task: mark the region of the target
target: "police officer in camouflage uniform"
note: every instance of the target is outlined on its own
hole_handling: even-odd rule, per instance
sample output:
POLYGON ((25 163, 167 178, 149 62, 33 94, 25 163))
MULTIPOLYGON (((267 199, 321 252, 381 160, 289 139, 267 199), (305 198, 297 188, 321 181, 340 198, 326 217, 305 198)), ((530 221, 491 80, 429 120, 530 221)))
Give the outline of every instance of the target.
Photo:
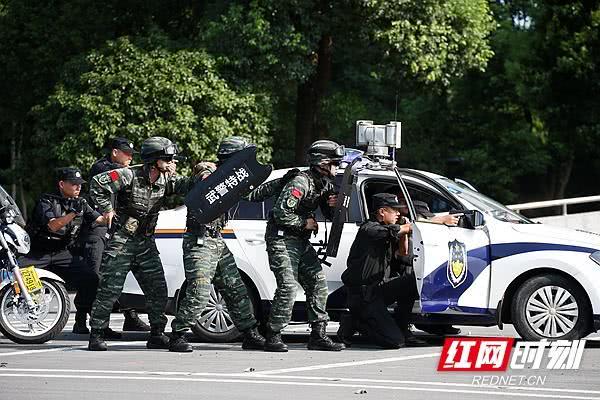
MULTIPOLYGON (((132 160, 135 150, 132 142, 123 137, 116 137, 109 140, 105 148, 107 152, 105 156, 95 161, 90 170, 89 176, 91 178, 100 173, 129 166, 132 160)), ((105 225, 100 225, 93 223, 84 223, 81 229, 81 237, 84 259, 87 265, 91 268, 99 275, 103 252, 106 244, 106 235, 109 228, 105 225)), ((135 309, 121 307, 120 309, 124 316, 123 331, 149 331, 150 327, 143 321, 139 317, 135 309)), ((75 327, 79 327, 76 333, 90 333, 86 326, 86 314, 77 314, 75 327)), ((105 333, 105 338, 116 339, 120 338, 121 334, 117 332, 111 332, 109 327, 105 333)), ((95 206, 92 200, 90 205, 95 206)))
POLYGON ((316 252, 309 240, 311 234, 316 233, 318 226, 313 212, 320 207, 324 215, 330 219, 337 200, 332 181, 335 176, 336 168, 344 154, 344 147, 330 140, 319 140, 312 144, 308 152, 309 170, 295 174, 283 187, 277 197, 269 218, 265 236, 270 267, 276 277, 277 285, 268 321, 265 351, 286 352, 288 347, 282 341, 280 332, 290 321, 297 288, 296 281, 305 289, 308 319, 312 328, 308 345, 308 349, 338 351, 344 348, 343 344, 333 342, 326 334, 328 315, 326 311, 326 305, 328 294, 326 279, 316 252))
POLYGON ((83 329, 88 329, 85 325, 86 316, 91 310, 98 283, 98 276, 87 267, 75 249, 82 222, 104 224, 104 218, 90 207, 84 198, 80 197, 81 185, 85 183, 79 170, 71 167, 58 169, 57 192, 43 194, 36 203, 32 216, 26 227, 31 239, 31 251, 18 259, 20 266, 33 266, 46 269, 57 274, 69 285, 75 287, 77 291, 74 301, 77 310, 75 316, 83 316, 83 323, 78 326, 77 319, 73 329, 73 333, 79 333, 83 329))
POLYGON ((108 349, 103 337, 103 329, 107 327, 114 302, 121 293, 128 272, 132 271, 146 297, 151 331, 147 344, 147 348, 169 349, 169 338, 163 333, 167 320, 164 312, 167 301, 167 287, 163 269, 154 238, 154 232, 159 212, 166 196, 186 193, 193 182, 191 178, 175 177, 177 146, 168 139, 161 137, 153 137, 144 141, 141 148, 142 165, 114 170, 96 175, 92 180, 90 195, 109 223, 111 235, 104 252, 100 271, 101 278, 90 321, 91 330, 88 350, 103 351, 108 349), (112 205, 111 196, 116 196, 116 210, 112 205))
MULTIPOLYGON (((242 349, 263 349, 265 340, 257 330, 257 322, 252 312, 251 303, 246 287, 241 277, 234 259, 220 233, 229 217, 225 214, 208 224, 202 224, 197 221, 198 213, 188 209, 185 234, 183 240, 183 258, 187 285, 184 296, 172 324, 172 336, 169 350, 175 352, 193 352, 192 346, 185 340, 184 335, 189 327, 194 324, 202 311, 207 306, 212 282, 224 298, 233 321, 238 330, 244 334, 242 349)), ((222 141, 218 150, 219 164, 236 152, 251 145, 242 137, 231 137, 222 141)), ((196 179, 204 179, 216 170, 217 166, 210 162, 203 162, 195 165, 194 172, 196 179)))

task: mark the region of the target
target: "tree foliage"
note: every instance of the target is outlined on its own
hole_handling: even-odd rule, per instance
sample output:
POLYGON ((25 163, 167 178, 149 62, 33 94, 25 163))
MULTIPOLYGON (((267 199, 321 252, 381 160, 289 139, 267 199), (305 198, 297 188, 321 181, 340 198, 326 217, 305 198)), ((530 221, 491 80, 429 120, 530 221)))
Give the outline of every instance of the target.
POLYGON ((599 1, 467 0, 340 0, 242 0, 165 2, 158 0, 66 0, 48 3, 31 0, 0 0, 0 93, 0 137, 4 145, 0 150, 0 181, 20 185, 21 197, 35 197, 48 182, 50 167, 72 164, 87 170, 108 136, 126 135, 138 144, 147 136, 164 135, 178 141, 192 161, 213 157, 218 139, 228 134, 242 134, 258 144, 263 160, 272 160, 278 168, 304 162, 304 150, 312 140, 328 137, 353 146, 355 120, 368 118, 382 123, 395 119, 403 121, 403 147, 398 156, 402 165, 451 175, 454 168, 447 160, 463 159, 459 174, 501 201, 549 198, 596 193, 585 183, 585 177, 600 175, 597 143, 600 138, 598 57, 600 13, 599 1))
POLYGON ((108 137, 123 136, 131 139, 138 145, 149 136, 165 136, 178 143, 192 160, 210 159, 215 157, 218 142, 224 137, 234 135, 246 136, 259 146, 261 158, 268 161, 271 153, 268 136, 269 111, 254 94, 235 92, 218 74, 213 60, 205 51, 176 48, 161 36, 153 36, 135 43, 127 38, 110 41, 105 46, 71 62, 65 69, 64 78, 44 104, 34 110, 39 122, 36 126, 35 140, 47 144, 39 155, 41 160, 45 156, 63 163, 73 163, 85 169, 96 159, 108 137))

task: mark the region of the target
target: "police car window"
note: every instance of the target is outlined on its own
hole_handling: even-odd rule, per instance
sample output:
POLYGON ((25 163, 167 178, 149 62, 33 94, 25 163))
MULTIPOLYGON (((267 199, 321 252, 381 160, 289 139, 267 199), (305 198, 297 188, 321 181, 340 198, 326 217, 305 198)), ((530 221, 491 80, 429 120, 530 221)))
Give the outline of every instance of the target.
POLYGON ((260 202, 250 202, 241 200, 238 204, 230 210, 230 215, 232 219, 258 220, 263 220, 263 204, 260 202))
POLYGON ((432 213, 446 213, 454 209, 460 209, 461 207, 454 202, 443 195, 438 191, 431 187, 405 178, 404 180, 412 202, 424 202, 432 213))
POLYGON ((397 196, 401 192, 399 184, 394 180, 385 180, 369 179, 363 186, 363 190, 364 198, 366 206, 367 213, 370 215, 372 211, 372 195, 379 193, 389 193, 393 194, 397 196))
POLYGON ((360 207, 360 203, 358 193, 356 189, 353 189, 351 196, 350 202, 350 206, 348 211, 347 222, 351 222, 353 223, 358 222, 362 222, 364 219, 362 215, 360 207))

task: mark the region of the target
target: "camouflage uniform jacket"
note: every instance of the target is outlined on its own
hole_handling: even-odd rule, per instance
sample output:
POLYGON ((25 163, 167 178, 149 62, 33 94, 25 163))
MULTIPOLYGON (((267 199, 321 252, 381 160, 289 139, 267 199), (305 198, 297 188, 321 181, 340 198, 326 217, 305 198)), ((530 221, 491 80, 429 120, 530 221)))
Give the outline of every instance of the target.
POLYGON ((158 214, 164 202, 164 198, 169 195, 186 193, 194 182, 194 178, 171 176, 162 173, 156 182, 150 183, 148 165, 137 165, 104 172, 93 177, 90 186, 90 195, 102 213, 113 211, 113 205, 111 201, 111 196, 116 196, 116 220, 117 230, 125 229, 131 234, 152 235, 158 218, 158 214))
POLYGON ((329 195, 335 193, 334 186, 330 179, 325 177, 314 171, 313 170, 299 172, 283 186, 276 198, 273 208, 270 213, 267 228, 267 233, 272 233, 279 230, 283 230, 287 234, 304 237, 308 237, 311 233, 304 229, 307 219, 313 217, 315 211, 319 206, 326 218, 331 219, 332 215, 332 209, 328 206, 327 201, 329 195))
MULTIPOLYGON (((215 237, 220 236, 220 232, 227 223, 228 219, 228 215, 224 214, 207 224, 198 223, 199 214, 188 208, 186 219, 186 231, 200 236, 204 236, 208 232, 210 235, 215 237)), ((191 190, 195 183, 207 177, 217 169, 215 163, 203 161, 195 165, 194 170, 193 169, 194 175, 188 189, 191 190)))

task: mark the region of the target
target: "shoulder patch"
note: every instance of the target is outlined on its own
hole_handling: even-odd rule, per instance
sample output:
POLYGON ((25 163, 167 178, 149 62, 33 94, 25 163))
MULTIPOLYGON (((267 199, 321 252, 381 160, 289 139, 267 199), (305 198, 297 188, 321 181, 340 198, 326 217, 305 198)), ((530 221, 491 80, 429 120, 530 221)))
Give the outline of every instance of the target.
POLYGON ((113 182, 119 179, 119 173, 115 170, 111 170, 113 171, 110 171, 108 175, 109 175, 111 182, 113 182))
POLYGON ((291 195, 296 198, 299 199, 303 196, 302 190, 301 192, 298 188, 293 188, 291 191, 291 195))
POLYGON ((298 199, 294 198, 295 197, 291 197, 287 199, 286 206, 291 209, 295 208, 298 203, 298 199))
POLYGON ((97 179, 99 183, 103 185, 107 184, 111 182, 111 179, 108 173, 102 173, 98 175, 96 179, 97 179))

